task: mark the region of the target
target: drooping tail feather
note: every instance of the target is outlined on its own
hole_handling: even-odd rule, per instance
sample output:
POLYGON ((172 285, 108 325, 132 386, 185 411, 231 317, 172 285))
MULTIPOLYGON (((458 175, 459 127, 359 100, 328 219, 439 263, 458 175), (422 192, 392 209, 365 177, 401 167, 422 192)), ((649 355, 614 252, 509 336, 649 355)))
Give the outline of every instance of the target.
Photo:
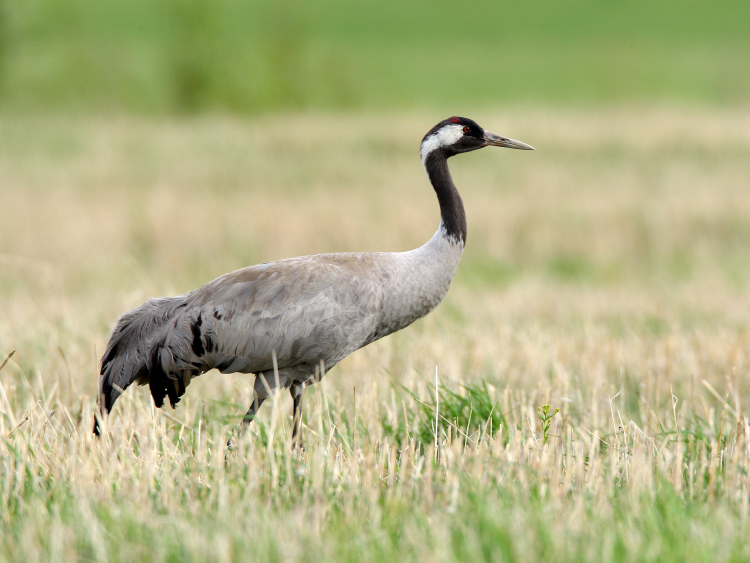
MULTIPOLYGON (((101 416, 105 416, 111 409, 120 394, 134 382, 141 384, 149 383, 156 406, 161 407, 167 394, 173 407, 179 399, 180 391, 184 391, 184 383, 179 380, 177 390, 168 378, 159 355, 161 342, 170 322, 185 307, 185 296, 151 299, 137 308, 126 313, 121 316, 111 336, 101 362, 98 401, 101 416)), ((95 422, 94 433, 99 434, 98 422, 95 422)))

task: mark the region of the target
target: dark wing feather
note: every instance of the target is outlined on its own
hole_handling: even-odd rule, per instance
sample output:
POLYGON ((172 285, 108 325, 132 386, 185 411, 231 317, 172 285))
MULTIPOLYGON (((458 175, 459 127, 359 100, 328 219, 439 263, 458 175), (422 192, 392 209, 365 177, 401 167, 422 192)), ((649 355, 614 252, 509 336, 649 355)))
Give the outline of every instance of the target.
POLYGON ((124 314, 120 317, 111 336, 101 362, 99 394, 103 402, 103 407, 108 411, 121 392, 139 378, 147 378, 149 370, 149 358, 154 340, 163 330, 166 324, 185 307, 184 298, 180 297, 150 299, 139 307, 124 314))

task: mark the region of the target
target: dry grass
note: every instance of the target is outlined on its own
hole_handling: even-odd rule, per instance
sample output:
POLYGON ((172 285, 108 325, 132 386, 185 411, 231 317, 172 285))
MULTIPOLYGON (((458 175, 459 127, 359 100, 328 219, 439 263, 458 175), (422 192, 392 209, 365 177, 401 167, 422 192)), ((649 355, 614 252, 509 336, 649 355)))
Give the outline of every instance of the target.
POLYGON ((469 214, 469 246, 452 291, 438 310, 424 321, 351 356, 306 395, 303 457, 289 450, 290 403, 286 396, 264 409, 249 434, 238 437, 236 416, 249 401, 248 377, 210 374, 193 383, 177 411, 155 412, 145 389, 130 390, 116 407, 106 441, 90 436, 98 357, 116 316, 150 296, 184 292, 228 270, 259 261, 319 251, 408 249, 426 241, 437 225, 437 208, 418 160, 418 141, 436 117, 299 115, 248 121, 220 118, 155 122, 129 119, 1 118, 0 128, 0 357, 18 349, 0 373, 0 519, 0 560, 42 560, 430 560, 723 561, 745 559, 750 457, 748 440, 750 269, 750 111, 658 108, 559 113, 531 107, 475 117, 489 129, 534 144, 537 153, 484 150, 451 163, 469 214), (450 414, 431 441, 435 368, 445 389, 437 409, 450 414), (491 403, 502 424, 476 424, 473 400, 491 403), (544 442, 537 407, 561 408, 544 442), (486 389, 462 408, 463 383, 486 389), (230 434, 237 446, 224 448, 230 434))

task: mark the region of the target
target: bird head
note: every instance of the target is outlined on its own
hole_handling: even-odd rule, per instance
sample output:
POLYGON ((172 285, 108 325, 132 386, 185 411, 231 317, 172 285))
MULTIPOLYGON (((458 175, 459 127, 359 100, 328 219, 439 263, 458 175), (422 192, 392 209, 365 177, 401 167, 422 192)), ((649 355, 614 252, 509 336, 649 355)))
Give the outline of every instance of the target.
POLYGON ((421 153, 423 164, 432 152, 436 150, 443 151, 446 157, 465 152, 469 152, 488 146, 494 146, 526 150, 535 150, 531 146, 519 141, 500 136, 485 130, 471 119, 460 117, 451 117, 435 125, 424 137, 421 146, 421 153))

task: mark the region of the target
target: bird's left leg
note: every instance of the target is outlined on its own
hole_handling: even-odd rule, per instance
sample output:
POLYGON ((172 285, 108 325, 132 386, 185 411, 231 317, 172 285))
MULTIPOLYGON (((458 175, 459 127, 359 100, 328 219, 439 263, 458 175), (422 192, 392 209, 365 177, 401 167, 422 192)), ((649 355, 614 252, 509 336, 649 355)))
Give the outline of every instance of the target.
POLYGON ((292 440, 295 448, 300 448, 301 446, 300 432, 301 422, 301 407, 302 397, 307 385, 303 382, 295 382, 290 387, 290 393, 292 397, 294 406, 293 409, 293 421, 292 440))

